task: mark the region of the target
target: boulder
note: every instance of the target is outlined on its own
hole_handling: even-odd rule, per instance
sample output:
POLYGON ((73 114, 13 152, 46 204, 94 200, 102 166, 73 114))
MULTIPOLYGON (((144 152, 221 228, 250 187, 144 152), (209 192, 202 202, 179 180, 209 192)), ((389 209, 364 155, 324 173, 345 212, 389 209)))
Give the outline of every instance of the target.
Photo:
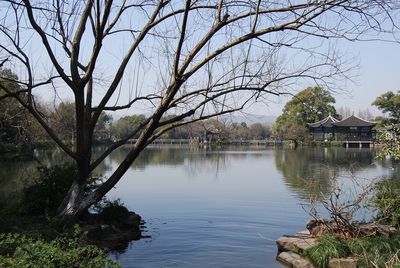
POLYGON ((284 236, 280 238, 276 241, 276 242, 278 246, 278 250, 279 252, 286 251, 290 251, 294 250, 299 249, 303 251, 315 245, 316 243, 316 239, 308 236, 284 236))
POLYGON ((282 252, 277 256, 277 260, 281 262, 283 264, 290 267, 297 268, 314 268, 314 265, 308 260, 293 252, 287 251, 289 252, 282 252))
POLYGON ((81 222, 80 230, 81 229, 80 241, 87 244, 94 244, 108 250, 122 250, 128 247, 130 241, 141 239, 141 230, 140 226, 142 222, 140 216, 133 212, 129 212, 120 222, 110 223, 97 214, 91 214, 86 216, 85 221, 81 222))
POLYGON ((128 216, 127 216, 123 222, 123 225, 127 227, 135 227, 139 228, 139 227, 141 223, 141 217, 137 214, 133 212, 129 212, 128 216))
POLYGON ((302 258, 295 260, 292 264, 294 268, 312 268, 316 267, 312 264, 312 262, 307 259, 303 258, 302 258))
POLYGON ((294 262, 297 260, 301 259, 301 256, 293 252, 288 251, 286 252, 282 252, 277 256, 277 260, 284 264, 290 266, 288 267, 292 267, 294 262))

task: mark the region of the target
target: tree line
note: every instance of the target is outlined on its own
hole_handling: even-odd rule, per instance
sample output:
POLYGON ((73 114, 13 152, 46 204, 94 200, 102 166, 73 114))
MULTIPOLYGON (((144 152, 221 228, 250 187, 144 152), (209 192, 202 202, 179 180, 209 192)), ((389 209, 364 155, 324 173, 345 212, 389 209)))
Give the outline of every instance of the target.
MULTIPOLYGON (((306 124, 320 121, 330 115, 340 120, 345 118, 354 114, 351 109, 342 107, 337 110, 334 105, 336 100, 328 90, 318 87, 309 87, 294 95, 290 101, 288 101, 284 107, 283 112, 277 119, 272 130, 272 134, 274 138, 285 140, 302 141, 306 141, 311 139, 310 132, 306 124)), ((376 98, 372 104, 384 113, 384 116, 378 116, 374 117, 367 108, 358 112, 358 117, 368 121, 376 121, 376 129, 389 126, 393 124, 400 124, 400 90, 396 93, 389 91, 376 98)))
MULTIPOLYGON (((7 147, 14 149, 18 148, 39 146, 51 142, 51 139, 32 116, 19 102, 12 98, 4 98, 0 103, 0 143, 4 149, 7 147)), ((169 139, 188 139, 197 138, 201 140, 206 140, 212 136, 215 141, 225 142, 231 140, 264 139, 268 138, 271 133, 271 128, 268 124, 254 123, 248 126, 245 122, 238 123, 215 119, 210 119, 200 122, 195 122, 172 129, 164 133, 160 138, 169 139)), ((44 103, 36 102, 35 106, 40 106, 41 110, 46 121, 59 136, 62 141, 72 146, 76 137, 76 130, 75 105, 73 102, 63 102, 56 104, 49 105, 44 103)), ((144 115, 134 115, 124 116, 114 121, 110 113, 102 112, 94 130, 94 140, 98 143, 105 143, 126 138, 135 129, 146 122, 149 118, 144 115)), ((9 82, 2 80, 0 83, 5 87, 12 91, 18 91, 18 84, 9 82)), ((0 69, 3 76, 16 77, 9 69, 0 69)), ((169 115, 160 119, 166 122, 177 115, 169 115)), ((138 138, 142 132, 138 131, 132 138, 138 138)))
MULTIPOLYGON (((0 143, 3 149, 10 148, 14 150, 17 148, 32 147, 51 142, 51 139, 29 112, 18 101, 13 98, 4 98, 4 93, 0 98, 4 99, 0 103, 0 143)), ((201 122, 195 122, 172 129, 164 133, 160 138, 169 139, 189 139, 196 138, 203 140, 213 137, 215 141, 225 142, 231 140, 264 139, 268 138, 271 133, 271 128, 268 124, 254 123, 248 126, 245 122, 237 123, 226 120, 209 119, 201 122)), ((62 141, 72 146, 76 137, 76 129, 75 106, 73 102, 65 102, 49 104, 43 103, 36 101, 35 105, 39 107, 47 123, 59 136, 62 141)), ((94 130, 94 140, 98 143, 105 143, 122 139, 130 135, 130 133, 149 119, 144 115, 134 115, 124 116, 114 121, 110 113, 102 112, 94 130)), ((19 90, 18 84, 1 79, 0 83, 11 91, 15 92, 19 90)), ((16 75, 9 69, 0 69, 2 76, 17 79, 16 75)), ((169 115, 162 118, 161 121, 167 121, 177 115, 169 115)), ((141 135, 139 131, 131 138, 137 138, 141 135)))

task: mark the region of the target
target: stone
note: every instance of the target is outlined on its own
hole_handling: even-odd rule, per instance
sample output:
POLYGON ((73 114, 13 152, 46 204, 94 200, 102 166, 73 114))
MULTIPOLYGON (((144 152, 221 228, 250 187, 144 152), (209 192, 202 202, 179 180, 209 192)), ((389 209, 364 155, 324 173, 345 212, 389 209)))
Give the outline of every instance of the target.
POLYGON ((300 231, 296 233, 296 236, 304 236, 309 237, 310 235, 310 234, 309 230, 302 230, 304 231, 300 231))
POLYGON ((282 252, 277 256, 277 260, 286 265, 288 265, 291 267, 292 267, 294 262, 297 260, 301 259, 301 256, 293 252, 287 251, 288 252, 284 251, 286 252, 282 252))
POLYGON ((141 217, 137 214, 133 212, 129 212, 128 216, 126 218, 123 222, 123 225, 127 227, 135 227, 139 228, 141 220, 141 217))
POLYGON ((357 268, 357 260, 358 259, 349 257, 350 258, 331 258, 329 262, 329 268, 357 268))
POLYGON ((280 238, 279 238, 276 242, 278 246, 278 250, 279 252, 286 251, 291 251, 297 249, 299 249, 303 251, 315 245, 316 243, 316 239, 308 236, 284 236, 280 238))
POLYGON ((141 217, 133 212, 129 212, 123 220, 118 224, 111 224, 106 221, 98 214, 90 214, 86 215, 85 221, 81 223, 80 229, 81 227, 80 241, 87 244, 94 244, 102 248, 109 250, 109 249, 122 250, 128 247, 130 241, 141 239, 141 217))
POLYGON ((282 252, 277 256, 277 260, 286 266, 292 267, 295 268, 313 268, 315 267, 309 260, 304 258, 297 254, 293 252, 288 251, 286 252, 282 252))
POLYGON ((295 260, 292 264, 294 268, 312 268, 316 267, 312 264, 312 262, 307 259, 303 258, 302 258, 295 260))

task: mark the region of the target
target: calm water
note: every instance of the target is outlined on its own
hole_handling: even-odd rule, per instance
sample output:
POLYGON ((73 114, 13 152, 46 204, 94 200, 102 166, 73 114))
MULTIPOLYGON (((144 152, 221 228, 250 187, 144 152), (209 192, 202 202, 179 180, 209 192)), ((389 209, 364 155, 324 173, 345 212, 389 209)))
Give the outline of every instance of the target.
MULTIPOLYGON (((111 255, 125 267, 282 267, 275 261, 276 251, 275 240, 283 234, 291 234, 304 228, 308 217, 301 204, 307 204, 310 196, 325 195, 332 189, 335 181, 340 181, 347 186, 347 180, 354 176, 358 178, 373 178, 379 176, 392 176, 394 171, 389 168, 389 163, 374 162, 375 152, 369 149, 328 149, 320 148, 296 150, 257 148, 230 148, 218 150, 196 150, 185 148, 152 147, 147 149, 125 175, 116 188, 110 192, 108 198, 118 198, 132 210, 140 214, 146 222, 145 235, 150 237, 133 243, 122 253, 111 255)), ((4 177, 17 176, 21 169, 17 168, 15 163, 0 163, 0 185, 3 195, 18 187, 4 177)), ((97 172, 107 176, 122 160, 127 148, 123 148, 110 156, 97 172)), ((57 154, 43 155, 38 154, 38 159, 54 159, 57 154)))
MULTIPOLYGON (((390 172, 386 167, 374 162, 375 153, 368 149, 364 150, 318 149, 291 150, 256 148, 231 148, 223 150, 210 151, 173 148, 152 148, 147 150, 137 164, 133 166, 109 196, 113 198, 119 198, 131 209, 139 213, 146 221, 146 234, 152 237, 135 242, 122 254, 114 256, 125 267, 282 267, 275 261, 276 251, 275 239, 284 234, 291 234, 304 228, 308 217, 301 204, 308 202, 309 196, 329 192, 335 179, 345 180, 353 175, 357 177, 370 178, 382 175, 389 176, 390 172)), ((110 157, 107 164, 110 171, 122 160, 123 149, 110 157)))

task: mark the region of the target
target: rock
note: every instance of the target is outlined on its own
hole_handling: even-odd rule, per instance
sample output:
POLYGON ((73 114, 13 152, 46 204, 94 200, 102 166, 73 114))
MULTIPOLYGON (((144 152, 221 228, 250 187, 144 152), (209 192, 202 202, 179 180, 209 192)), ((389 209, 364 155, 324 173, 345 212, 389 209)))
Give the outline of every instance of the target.
POLYGON ((316 243, 316 239, 308 236, 284 236, 280 238, 276 241, 276 242, 278 246, 278 250, 279 252, 286 251, 291 251, 295 249, 305 250, 315 245, 316 243))
POLYGON ((291 267, 292 267, 294 262, 301 259, 301 256, 293 252, 287 251, 289 252, 282 252, 277 256, 277 260, 281 262, 286 265, 288 265, 291 267))
POLYGON ((126 217, 119 222, 113 223, 109 223, 97 214, 86 215, 85 221, 81 222, 81 230, 80 241, 87 244, 94 244, 105 249, 120 250, 124 249, 128 246, 130 241, 141 239, 141 230, 140 226, 141 222, 141 217, 133 212, 129 212, 126 217))
POLYGON ((314 265, 308 260, 293 252, 282 252, 277 256, 277 260, 281 262, 283 264, 290 267, 297 268, 314 268, 314 265))
POLYGON ((297 232, 295 236, 304 236, 309 237, 310 235, 310 234, 309 230, 305 230, 297 232))
POLYGON ((300 258, 300 259, 295 260, 292 265, 293 265, 294 268, 313 268, 315 267, 309 260, 304 258, 300 258))
POLYGON ((139 228, 141 221, 141 217, 137 214, 133 212, 129 212, 128 216, 126 218, 123 222, 123 225, 127 227, 135 227, 139 228))
POLYGON ((357 268, 357 259, 348 257, 350 258, 331 258, 329 262, 329 268, 357 268))

